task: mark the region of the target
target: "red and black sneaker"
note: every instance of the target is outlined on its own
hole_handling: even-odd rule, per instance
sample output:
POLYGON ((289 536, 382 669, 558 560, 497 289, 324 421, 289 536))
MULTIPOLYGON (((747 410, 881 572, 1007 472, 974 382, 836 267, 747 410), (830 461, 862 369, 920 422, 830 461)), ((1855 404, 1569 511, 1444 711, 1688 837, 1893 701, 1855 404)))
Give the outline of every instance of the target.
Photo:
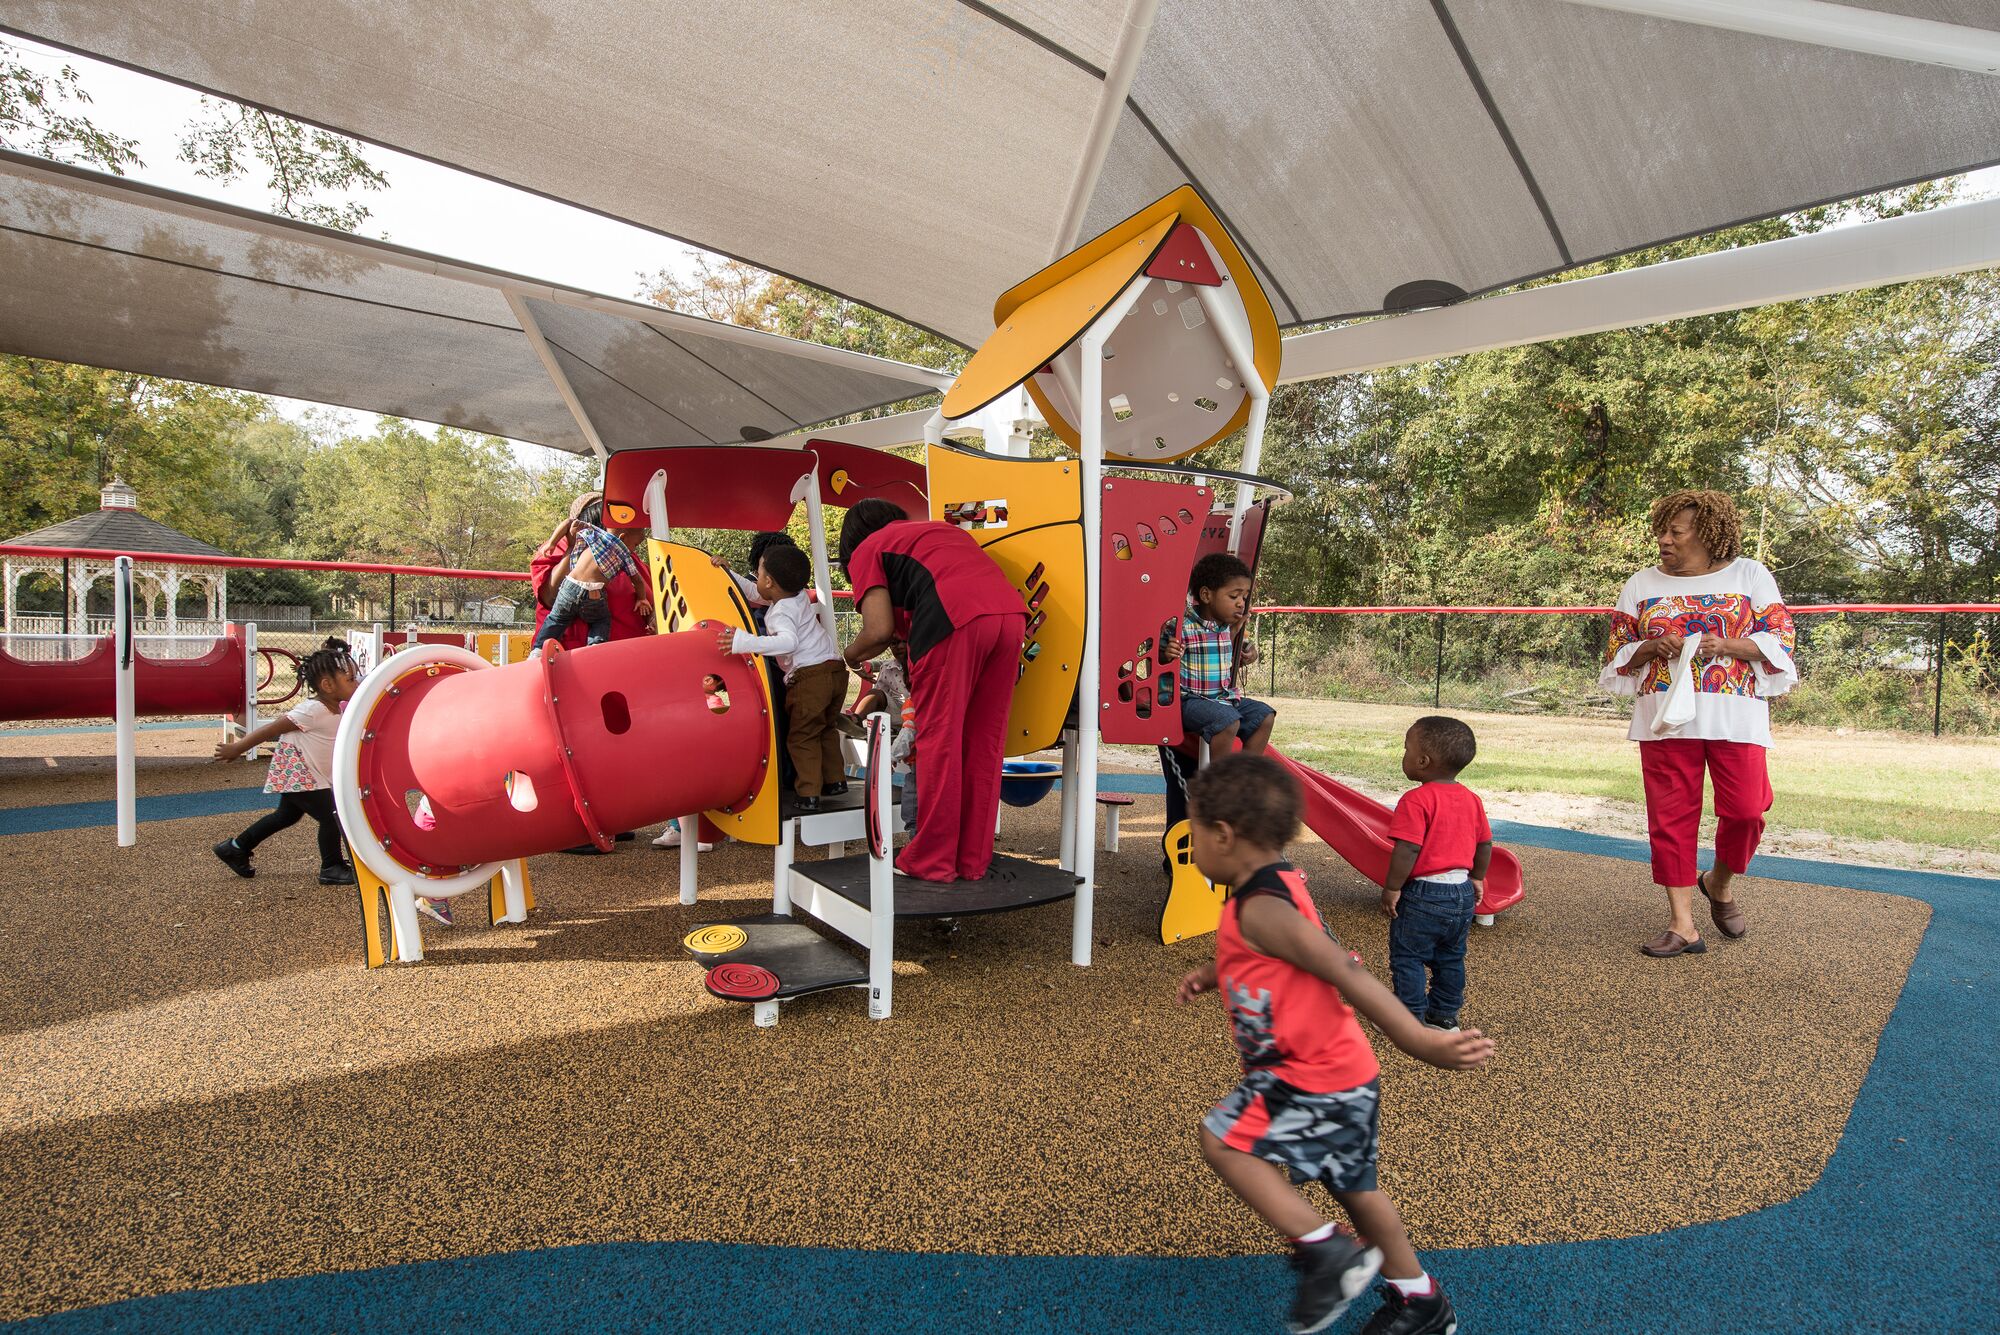
POLYGON ((1455 1335, 1459 1325, 1451 1304, 1433 1277, 1430 1294, 1407 1298, 1392 1284, 1383 1285, 1384 1304, 1363 1328, 1360 1335, 1455 1335))
POLYGON ((1341 1317, 1355 1298, 1365 1291, 1379 1272, 1382 1256, 1378 1249, 1365 1248, 1338 1231, 1320 1241, 1294 1243, 1291 1264, 1299 1273, 1298 1285, 1286 1327, 1295 1335, 1305 1335, 1325 1329, 1341 1317))

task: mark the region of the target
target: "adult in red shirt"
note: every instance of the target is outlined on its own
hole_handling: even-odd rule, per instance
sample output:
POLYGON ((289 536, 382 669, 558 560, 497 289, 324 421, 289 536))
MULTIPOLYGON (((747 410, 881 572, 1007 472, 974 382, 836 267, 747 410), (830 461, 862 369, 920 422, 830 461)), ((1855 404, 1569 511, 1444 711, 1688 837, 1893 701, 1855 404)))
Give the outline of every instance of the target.
MULTIPOLYGON (((586 493, 573 504, 570 517, 558 524, 550 539, 532 554, 529 574, 535 603, 534 631, 538 633, 550 612, 556 590, 568 572, 569 532, 571 522, 600 523, 601 499, 597 493, 586 493)), ((610 605, 610 639, 621 640, 653 633, 654 626, 637 613, 635 593, 630 576, 622 571, 607 581, 605 592, 610 605)), ((587 629, 580 620, 568 628, 560 642, 567 651, 586 646, 587 629)), ((617 531, 643 566, 647 558, 639 529, 617 531)))
POLYGON ((896 863, 902 873, 928 881, 980 880, 990 867, 998 809, 1005 731, 1027 619, 1021 593, 971 536, 948 523, 911 521, 899 506, 871 497, 849 509, 840 534, 840 554, 861 613, 862 630, 844 651, 850 666, 866 662, 897 637, 906 640, 921 773, 916 828, 896 863))

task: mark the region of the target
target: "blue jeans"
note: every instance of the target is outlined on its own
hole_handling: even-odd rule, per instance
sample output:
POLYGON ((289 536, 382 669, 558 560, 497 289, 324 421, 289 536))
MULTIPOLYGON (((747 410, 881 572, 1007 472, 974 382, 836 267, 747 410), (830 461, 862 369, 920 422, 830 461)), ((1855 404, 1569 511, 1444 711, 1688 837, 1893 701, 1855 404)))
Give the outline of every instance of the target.
POLYGON ((1264 722, 1275 714, 1275 710, 1263 702, 1246 697, 1228 700, 1188 694, 1183 696, 1181 708, 1183 726, 1189 733, 1198 734, 1203 740, 1210 740, 1232 724, 1238 725, 1237 738, 1247 740, 1264 722))
POLYGON ((546 640, 560 640, 573 622, 581 620, 586 627, 588 645, 603 643, 609 639, 611 621, 606 590, 597 590, 595 597, 575 581, 565 578, 560 584, 549 614, 531 644, 531 651, 538 650, 546 640))
POLYGON ((1412 878, 1405 884, 1389 933, 1390 969, 1397 999, 1418 1018, 1440 1026, 1455 1023, 1464 998, 1465 978, 1464 960, 1478 892, 1470 880, 1456 885, 1412 878))

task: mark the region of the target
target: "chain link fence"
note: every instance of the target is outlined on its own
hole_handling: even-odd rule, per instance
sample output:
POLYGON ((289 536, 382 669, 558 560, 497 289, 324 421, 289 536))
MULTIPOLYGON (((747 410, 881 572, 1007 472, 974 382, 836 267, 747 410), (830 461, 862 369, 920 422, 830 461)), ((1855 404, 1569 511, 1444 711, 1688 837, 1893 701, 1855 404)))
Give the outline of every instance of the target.
MULTIPOLYGON (((1245 687, 1281 697, 1334 699, 1447 709, 1577 716, 1629 717, 1632 700, 1603 691, 1597 681, 1608 637, 1608 613, 1600 609, 1281 609, 1259 609, 1252 622, 1261 658, 1246 674, 1245 687)), ((1794 609, 1801 685, 1774 703, 1774 721, 1813 726, 1979 736, 2000 736, 2000 666, 1992 652, 2000 629, 2000 607, 1794 609)))

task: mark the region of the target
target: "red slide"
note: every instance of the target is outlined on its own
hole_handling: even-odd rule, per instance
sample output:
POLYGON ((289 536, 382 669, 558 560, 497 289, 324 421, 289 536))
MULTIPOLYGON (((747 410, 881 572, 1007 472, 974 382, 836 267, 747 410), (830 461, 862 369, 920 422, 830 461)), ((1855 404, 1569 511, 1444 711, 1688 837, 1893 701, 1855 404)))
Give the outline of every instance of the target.
MULTIPOLYGON (((1265 753, 1280 763, 1300 784, 1304 797, 1304 823, 1357 871, 1379 886, 1385 879, 1394 842, 1386 834, 1393 813, 1391 809, 1287 757, 1272 745, 1265 753)), ((1497 914, 1515 905, 1523 898, 1523 876, 1518 858, 1497 845, 1492 851, 1485 891, 1475 910, 1482 915, 1497 914)))

